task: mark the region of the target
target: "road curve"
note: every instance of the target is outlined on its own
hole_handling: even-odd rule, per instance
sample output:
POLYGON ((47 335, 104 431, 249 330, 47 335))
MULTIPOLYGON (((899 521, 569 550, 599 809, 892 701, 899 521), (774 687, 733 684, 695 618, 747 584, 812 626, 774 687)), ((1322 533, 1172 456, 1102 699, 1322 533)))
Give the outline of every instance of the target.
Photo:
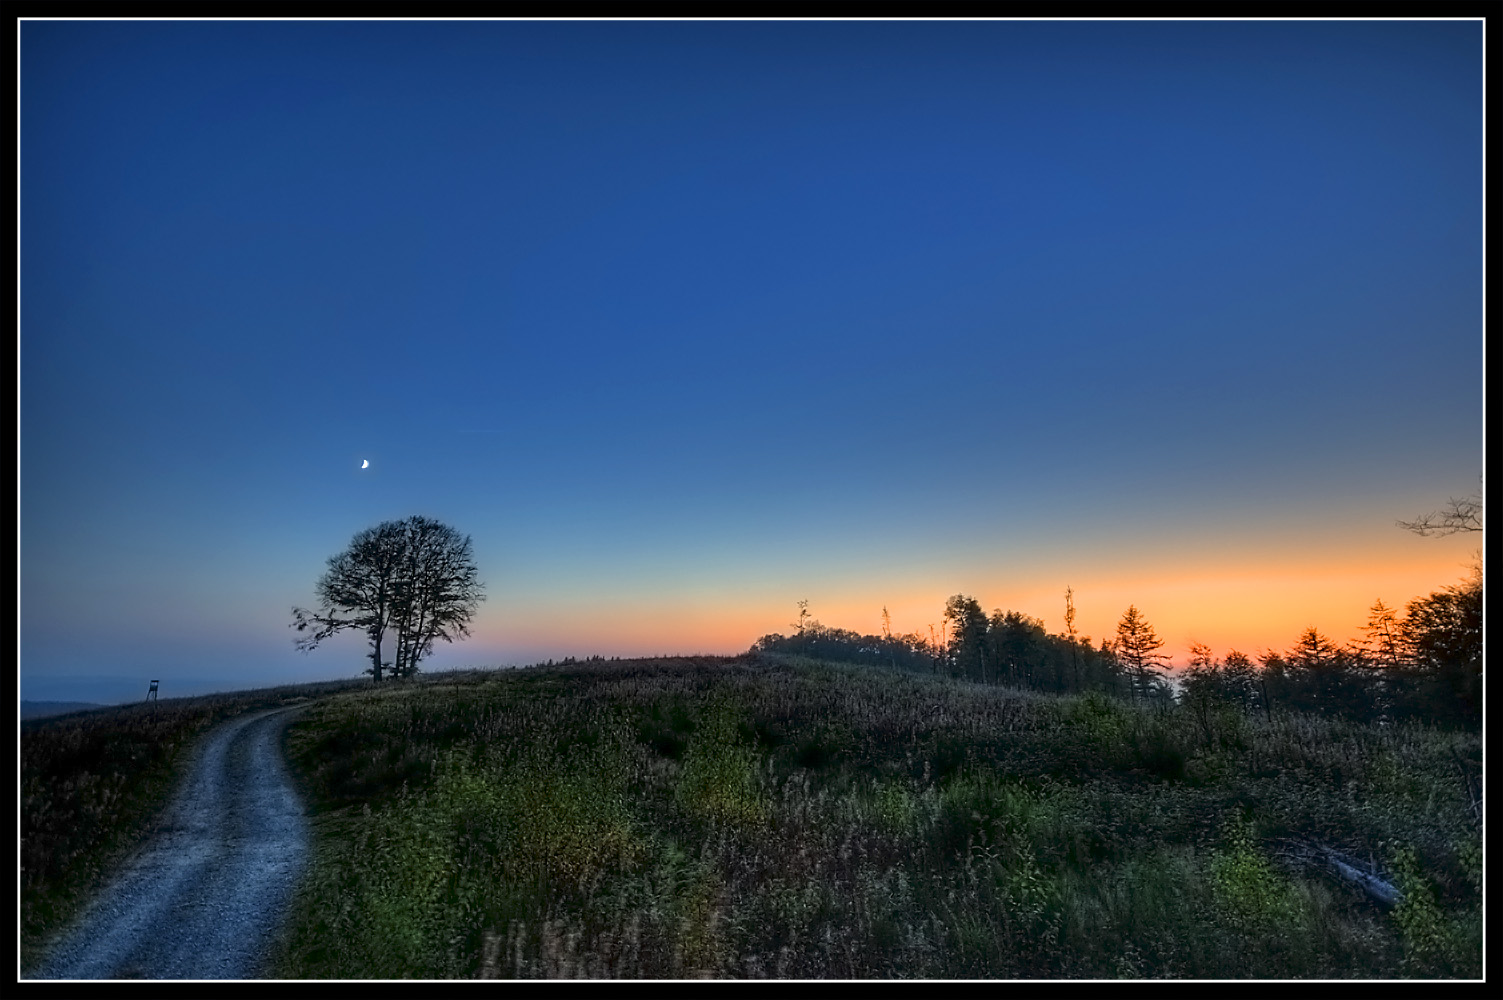
POLYGON ((193 762, 189 777, 159 830, 51 952, 36 976, 43 979, 255 979, 307 859, 309 836, 302 805, 290 781, 280 747, 280 736, 296 710, 284 708, 244 715, 212 730, 193 762))

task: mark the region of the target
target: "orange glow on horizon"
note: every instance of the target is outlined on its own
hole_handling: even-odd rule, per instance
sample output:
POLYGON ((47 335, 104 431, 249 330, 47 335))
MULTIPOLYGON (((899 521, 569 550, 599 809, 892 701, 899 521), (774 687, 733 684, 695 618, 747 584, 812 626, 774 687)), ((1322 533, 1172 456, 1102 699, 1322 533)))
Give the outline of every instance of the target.
MULTIPOLYGON (((1112 577, 1072 581, 1076 634, 1090 637, 1094 646, 1114 635, 1118 621, 1131 604, 1143 613, 1165 644, 1164 650, 1177 665, 1186 661, 1191 643, 1205 643, 1220 657, 1234 648, 1250 655, 1290 648, 1307 628, 1314 627, 1338 645, 1360 638, 1371 607, 1378 600, 1401 612, 1411 601, 1460 582, 1466 574, 1460 569, 1446 577, 1428 563, 1422 566, 1400 566, 1380 571, 1365 568, 1280 571, 1269 569, 1218 575, 1163 576, 1132 581, 1112 577)), ((1009 588, 992 599, 985 593, 973 593, 986 611, 1015 610, 1041 619, 1049 633, 1064 633, 1065 584, 1052 588, 1009 588)), ((926 632, 929 621, 939 628, 947 595, 890 604, 894 633, 926 632)))
POLYGON ((892 589, 885 598, 870 580, 851 581, 846 594, 822 593, 842 586, 835 580, 786 598, 768 596, 769 586, 759 583, 743 589, 652 594, 639 591, 628 599, 582 594, 565 602, 536 595, 525 605, 511 603, 477 623, 473 641, 479 646, 558 650, 557 655, 653 656, 667 654, 730 654, 744 652, 757 639, 768 633, 791 634, 798 612, 795 599, 809 598, 811 617, 826 626, 880 635, 883 605, 888 610, 894 635, 940 633, 945 600, 955 592, 975 596, 985 611, 1015 610, 1040 619, 1051 634, 1064 632, 1065 585, 1073 587, 1077 633, 1097 644, 1113 635, 1119 618, 1133 604, 1153 626, 1173 664, 1185 663, 1191 643, 1204 642, 1221 658, 1234 648, 1251 656, 1290 648, 1312 626, 1338 645, 1357 639, 1376 599, 1401 612, 1410 601, 1462 581, 1466 568, 1431 552, 1423 559, 1374 564, 1233 567, 1218 573, 1172 572, 1136 575, 1123 571, 1077 576, 1045 585, 997 581, 996 586, 892 589))

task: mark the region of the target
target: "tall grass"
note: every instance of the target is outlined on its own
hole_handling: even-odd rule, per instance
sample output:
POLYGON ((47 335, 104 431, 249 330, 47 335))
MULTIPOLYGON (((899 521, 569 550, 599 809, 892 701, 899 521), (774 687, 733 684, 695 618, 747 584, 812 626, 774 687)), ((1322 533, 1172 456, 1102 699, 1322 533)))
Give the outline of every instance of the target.
POLYGON ((1482 842, 1456 760, 1481 761, 1478 737, 1421 728, 1381 729, 1304 716, 1243 717, 1137 707, 1099 695, 1057 698, 885 670, 763 656, 627 662, 432 678, 426 683, 336 695, 313 705, 288 735, 293 759, 316 810, 317 856, 279 957, 281 974, 294 978, 519 977, 1157 978, 1479 976, 1482 842), (1405 888, 1404 902, 1390 913, 1320 867, 1302 862, 1299 845, 1322 845, 1365 860, 1405 888))

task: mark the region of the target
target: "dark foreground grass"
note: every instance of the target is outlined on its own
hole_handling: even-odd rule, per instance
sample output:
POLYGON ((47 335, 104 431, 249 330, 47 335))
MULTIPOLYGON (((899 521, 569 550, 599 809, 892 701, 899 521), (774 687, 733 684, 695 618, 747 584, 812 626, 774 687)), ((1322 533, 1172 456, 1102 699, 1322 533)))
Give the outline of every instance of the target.
POLYGON ((288 734, 293 762, 315 811, 316 857, 282 944, 278 974, 291 978, 612 977, 1242 978, 1478 977, 1481 969, 1481 840, 1462 768, 1481 766, 1479 737, 1419 728, 1384 730, 1301 716, 1254 718, 1133 707, 1101 696, 1055 698, 887 671, 764 657, 643 661, 430 678, 424 683, 333 696, 315 703, 288 734), (1369 862, 1404 890, 1404 902, 1388 911, 1308 859, 1323 846, 1369 862))
POLYGON ((148 833, 175 790, 199 737, 215 724, 247 711, 285 704, 356 686, 344 681, 120 706, 22 722, 21 728, 20 807, 20 935, 22 971, 27 973, 40 961, 45 944, 67 925, 148 833))

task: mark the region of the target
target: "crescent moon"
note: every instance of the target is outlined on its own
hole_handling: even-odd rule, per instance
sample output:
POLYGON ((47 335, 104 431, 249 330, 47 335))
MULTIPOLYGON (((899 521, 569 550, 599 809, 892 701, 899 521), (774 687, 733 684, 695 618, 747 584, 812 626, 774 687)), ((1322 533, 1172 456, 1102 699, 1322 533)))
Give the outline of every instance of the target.
POLYGON ((368 468, 369 464, 368 460, 363 460, 361 467, 363 469, 368 468))

